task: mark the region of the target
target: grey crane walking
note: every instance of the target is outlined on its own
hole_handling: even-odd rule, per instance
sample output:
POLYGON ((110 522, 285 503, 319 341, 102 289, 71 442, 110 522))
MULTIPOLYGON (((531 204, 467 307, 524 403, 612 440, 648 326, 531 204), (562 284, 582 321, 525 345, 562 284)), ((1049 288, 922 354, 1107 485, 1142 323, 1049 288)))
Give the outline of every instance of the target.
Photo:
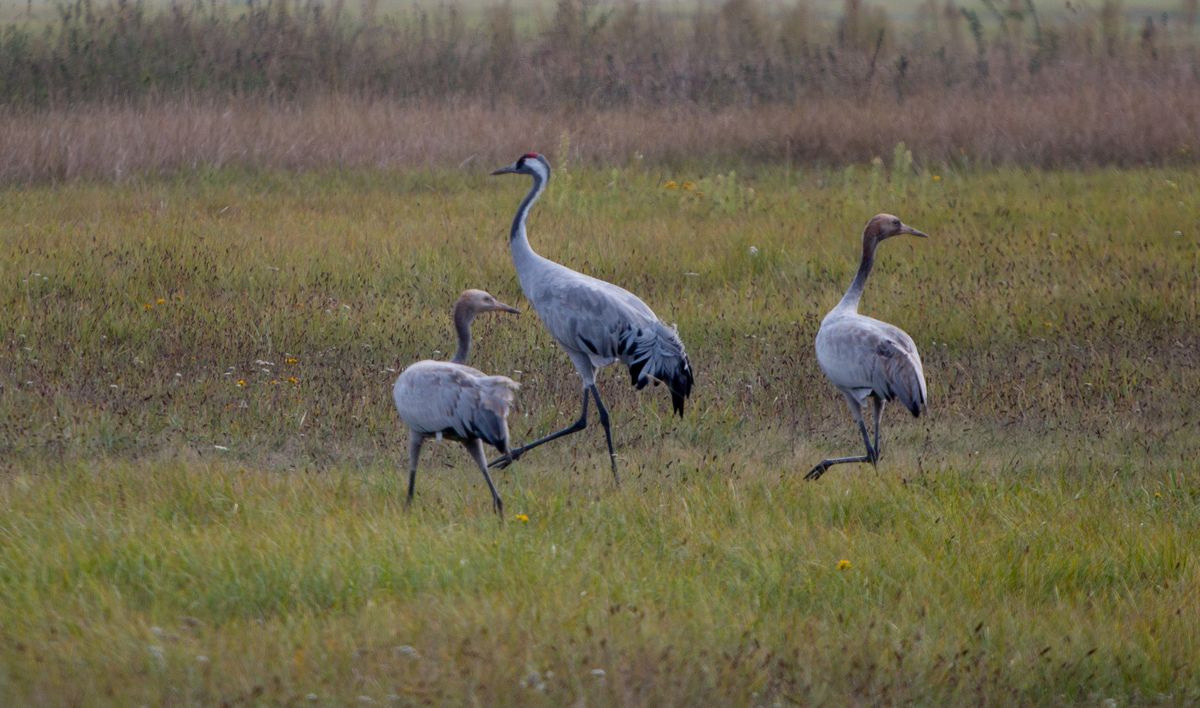
POLYGON ((479 467, 490 490, 496 512, 502 514, 502 501, 489 474, 482 444, 486 442, 506 455, 509 450, 508 416, 518 384, 505 376, 489 376, 478 370, 465 365, 471 345, 470 325, 478 312, 499 311, 517 314, 518 310, 495 299, 492 295, 480 290, 467 290, 462 293, 452 311, 459 347, 450 362, 425 360, 412 364, 401 373, 394 385, 393 396, 399 415, 409 429, 409 480, 406 504, 412 504, 419 455, 424 442, 428 437, 447 438, 461 442, 479 467))
POLYGON ((818 363, 828 379, 842 392, 861 433, 866 450, 866 455, 824 459, 804 477, 814 481, 833 465, 862 462, 877 463, 880 453, 880 425, 885 403, 897 398, 917 418, 925 408, 927 395, 922 365, 916 346, 908 334, 894 326, 858 313, 858 304, 874 262, 876 248, 882 240, 903 234, 926 238, 924 233, 902 223, 900 219, 888 214, 878 214, 864 228, 861 262, 857 274, 841 301, 823 319, 815 341, 818 363), (874 446, 869 438, 861 408, 869 397, 872 401, 874 417, 874 446))
POLYGON ((510 165, 496 170, 492 175, 519 174, 531 176, 533 185, 516 212, 512 225, 509 244, 512 258, 523 291, 547 329, 565 351, 583 382, 581 415, 572 425, 522 446, 491 463, 502 468, 530 449, 586 428, 590 396, 594 398, 607 443, 614 480, 620 484, 609 416, 595 382, 596 371, 619 360, 628 367, 632 384, 639 390, 651 382, 664 384, 671 394, 674 412, 681 416, 693 385, 693 371, 676 330, 662 322, 642 300, 618 286, 584 275, 536 254, 530 246, 526 231, 526 220, 531 207, 545 189, 552 173, 545 156, 529 152, 510 165))

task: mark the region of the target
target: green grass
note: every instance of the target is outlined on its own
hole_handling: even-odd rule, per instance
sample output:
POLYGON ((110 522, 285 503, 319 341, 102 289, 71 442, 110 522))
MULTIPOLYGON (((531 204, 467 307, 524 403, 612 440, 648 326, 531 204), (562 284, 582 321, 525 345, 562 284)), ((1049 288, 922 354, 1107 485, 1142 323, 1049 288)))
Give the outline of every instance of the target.
POLYGON ((496 524, 479 486, 445 474, 429 479, 412 513, 402 513, 400 480, 382 473, 274 474, 215 465, 113 465, 14 475, 2 487, 6 515, 0 583, 4 693, 19 702, 221 702, 247 696, 289 702, 313 692, 330 704, 397 694, 404 702, 675 703, 787 701, 1062 702, 1194 702, 1200 695, 1194 672, 1200 649, 1195 631, 1200 489, 1194 479, 1077 477, 1058 469, 1009 475, 942 473, 900 483, 893 474, 843 474, 817 486, 771 471, 729 474, 718 466, 642 479, 613 491, 600 473, 578 476, 519 471, 505 478, 509 507, 529 514, 529 523, 496 524), (545 687, 521 687, 537 671, 545 687))
MULTIPOLYGON (((1200 526, 1197 411, 1200 171, 896 173, 859 169, 722 175, 560 170, 529 225, 539 252, 630 288, 681 330, 699 377, 686 417, 674 420, 662 389, 633 392, 620 371, 602 376, 627 484, 613 489, 599 429, 532 453, 497 478, 509 518, 497 523, 483 483, 456 445, 428 445, 411 513, 402 511, 404 436, 389 400, 396 369, 452 348, 448 308, 461 288, 481 287, 526 310, 505 249, 506 227, 526 182, 455 173, 204 174, 123 184, 8 189, 0 194, 0 677, 0 703, 251 703, 384 701, 482 704, 871 702, 1184 703, 1200 701, 1196 542, 1200 526), (853 275, 861 225, 876 211, 891 210, 932 237, 885 244, 863 310, 908 329, 922 350, 930 386, 931 414, 916 421, 889 410, 880 469, 837 467, 816 485, 798 479, 822 455, 856 451, 853 424, 812 358, 814 331, 853 275), (695 191, 661 187, 668 180, 696 182, 695 191)), ((512 431, 519 442, 574 418, 578 385, 568 363, 532 316, 480 318, 473 364, 523 382, 512 431)))

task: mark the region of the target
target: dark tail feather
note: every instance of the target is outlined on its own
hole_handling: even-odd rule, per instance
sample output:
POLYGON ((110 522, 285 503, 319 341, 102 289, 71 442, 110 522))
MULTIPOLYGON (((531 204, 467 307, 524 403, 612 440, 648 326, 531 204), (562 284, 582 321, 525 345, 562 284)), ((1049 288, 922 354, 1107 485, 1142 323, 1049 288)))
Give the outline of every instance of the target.
POLYGON ((639 391, 652 381, 665 383, 671 394, 674 412, 682 417, 685 401, 690 395, 694 381, 693 373, 682 343, 674 329, 659 322, 650 327, 632 329, 625 333, 619 351, 622 359, 628 365, 632 383, 639 391))
POLYGON ((669 377, 663 379, 671 393, 674 412, 681 417, 683 416, 685 401, 690 395, 694 381, 693 375, 689 361, 685 355, 679 360, 678 365, 669 377))
POLYGON ((506 421, 494 412, 486 409, 477 410, 469 425, 468 434, 482 440, 486 443, 501 450, 507 447, 508 441, 508 434, 506 421))
POLYGON ((631 385, 635 386, 638 391, 645 387, 645 386, 649 379, 643 379, 639 380, 642 371, 645 367, 649 359, 645 359, 633 363, 629 366, 629 370, 631 377, 631 385))
POLYGON ((888 402, 899 399, 904 407, 915 417, 919 418, 924 408, 924 401, 919 399, 908 400, 907 397, 899 396, 893 391, 889 389, 888 395, 884 396, 884 400, 888 402))

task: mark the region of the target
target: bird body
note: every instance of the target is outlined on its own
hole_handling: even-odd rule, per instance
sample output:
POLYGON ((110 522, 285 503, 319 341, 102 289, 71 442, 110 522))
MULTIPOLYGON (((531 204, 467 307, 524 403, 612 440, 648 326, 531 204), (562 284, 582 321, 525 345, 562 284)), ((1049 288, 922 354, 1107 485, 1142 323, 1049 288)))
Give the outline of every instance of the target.
POLYGON ((922 364, 915 343, 907 333, 895 326, 858 313, 858 303, 873 265, 876 247, 885 239, 903 234, 925 237, 924 233, 905 225, 896 217, 881 213, 873 218, 864 230, 862 259, 856 277, 840 302, 822 320, 815 342, 818 364, 830 382, 842 392, 863 437, 867 455, 825 459, 806 475, 806 479, 818 479, 830 466, 851 462, 877 462, 880 452, 880 424, 885 403, 897 399, 915 416, 919 416, 926 408, 927 391, 922 364), (861 408, 868 400, 872 402, 875 432, 873 445, 868 435, 861 408))
POLYGON ((921 361, 913 339, 902 330, 885 322, 853 312, 834 310, 824 318, 816 339, 817 360, 824 374, 842 392, 857 399, 861 406, 871 394, 887 402, 897 398, 916 416, 924 409, 927 395, 921 361))
POLYGON ((394 402, 401 418, 410 430, 426 437, 439 435, 462 443, 476 438, 498 448, 506 448, 509 435, 506 420, 520 384, 507 377, 487 375, 471 367, 450 362, 426 360, 409 365, 397 378, 393 391, 394 402))
MULTIPOLYGON (((597 370, 619 361, 630 368, 632 384, 642 389, 649 381, 691 376, 682 342, 674 330, 662 323, 647 305, 633 294, 617 286, 577 272, 541 258, 546 267, 526 268, 525 277, 520 278, 523 290, 547 329, 574 362, 586 360, 589 366, 576 365, 582 377, 589 367, 597 370)), ((678 389, 691 389, 689 381, 671 388, 676 407, 681 414, 685 395, 675 395, 678 389)), ((594 373, 584 381, 594 383, 594 373)))
POLYGON ((510 232, 510 251, 522 290, 549 332, 569 356, 583 383, 583 410, 580 418, 574 425, 521 447, 508 458, 493 462, 502 466, 529 449, 586 427, 589 391, 595 399, 608 444, 614 477, 617 473, 608 416, 595 385, 595 371, 620 360, 629 368, 632 384, 640 389, 652 382, 665 384, 671 393, 674 411, 681 416, 693 384, 691 365, 676 330, 662 322, 640 298, 618 286, 578 272, 534 253, 528 241, 525 222, 530 209, 547 185, 550 175, 549 163, 540 154, 530 153, 492 174, 525 174, 533 177, 533 186, 519 207, 510 232))
POLYGON ((412 364, 399 375, 393 387, 393 399, 400 417, 410 431, 410 473, 407 499, 410 504, 414 491, 416 470, 422 445, 428 437, 446 438, 462 443, 480 468, 492 494, 494 506, 498 513, 502 512, 502 502, 488 473, 482 443, 489 443, 505 455, 510 450, 507 420, 519 384, 508 377, 488 375, 465 364, 471 345, 470 325, 476 314, 483 311, 519 312, 515 309, 498 301, 488 293, 470 289, 461 295, 454 309, 454 322, 458 337, 458 350, 450 362, 426 360, 412 364))

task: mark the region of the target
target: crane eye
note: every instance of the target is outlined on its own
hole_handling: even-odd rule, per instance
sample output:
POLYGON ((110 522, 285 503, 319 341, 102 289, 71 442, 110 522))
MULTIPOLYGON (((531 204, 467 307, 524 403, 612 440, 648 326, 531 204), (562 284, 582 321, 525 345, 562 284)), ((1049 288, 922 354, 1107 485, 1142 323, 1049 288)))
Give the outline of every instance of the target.
POLYGON ((902 224, 901 223, 899 219, 895 219, 893 222, 893 225, 897 227, 898 227, 902 224))

